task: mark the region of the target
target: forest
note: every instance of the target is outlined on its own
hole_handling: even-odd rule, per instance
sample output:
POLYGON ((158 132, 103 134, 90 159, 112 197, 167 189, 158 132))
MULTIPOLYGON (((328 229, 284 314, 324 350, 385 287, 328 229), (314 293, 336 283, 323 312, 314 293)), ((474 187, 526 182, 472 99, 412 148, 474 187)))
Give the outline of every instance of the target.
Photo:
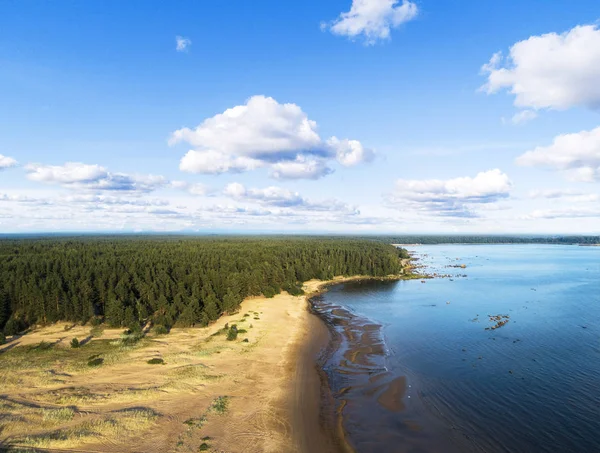
POLYGON ((338 275, 354 275, 385 276, 402 272, 401 259, 408 257, 407 251, 373 239, 313 237, 236 237, 85 236, 77 237, 0 238, 0 332, 11 336, 33 325, 65 321, 99 324, 136 329, 149 322, 168 330, 174 326, 205 326, 225 312, 234 312, 245 297, 258 295, 274 296, 283 290, 295 295, 302 294, 302 282, 312 279, 329 279, 338 275))

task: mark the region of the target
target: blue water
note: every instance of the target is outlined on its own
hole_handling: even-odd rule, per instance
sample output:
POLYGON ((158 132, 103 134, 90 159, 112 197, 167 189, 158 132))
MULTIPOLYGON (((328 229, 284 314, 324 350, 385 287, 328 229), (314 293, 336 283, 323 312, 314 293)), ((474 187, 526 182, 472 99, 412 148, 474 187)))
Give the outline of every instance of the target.
POLYGON ((359 452, 437 451, 585 453, 600 452, 600 247, 545 245, 436 245, 408 248, 420 258, 426 272, 468 276, 417 281, 350 283, 334 287, 323 297, 327 303, 339 305, 358 315, 381 325, 386 348, 386 366, 393 376, 406 376, 408 384, 403 400, 405 408, 398 412, 349 406, 345 409, 355 425, 346 427, 351 440, 359 452), (433 445, 415 440, 414 445, 401 449, 392 432, 411 419, 418 426, 413 430, 423 437, 435 438, 433 445), (509 315, 509 322, 497 330, 484 330, 493 325, 487 315, 509 315), (446 266, 465 263, 466 270, 446 266))

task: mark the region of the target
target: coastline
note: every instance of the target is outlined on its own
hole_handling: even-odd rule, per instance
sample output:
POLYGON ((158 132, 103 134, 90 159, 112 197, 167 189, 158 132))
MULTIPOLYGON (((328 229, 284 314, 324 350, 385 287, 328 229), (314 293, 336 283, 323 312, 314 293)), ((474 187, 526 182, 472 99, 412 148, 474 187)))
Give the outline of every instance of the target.
MULTIPOLYGON (((371 371, 382 371, 381 363, 374 365, 368 357, 373 354, 383 359, 385 354, 382 338, 377 338, 377 331, 382 327, 373 323, 365 324, 349 312, 339 307, 333 307, 333 316, 317 301, 330 287, 346 283, 368 281, 395 281, 422 278, 411 274, 401 274, 382 277, 363 276, 339 277, 318 283, 312 292, 306 295, 308 310, 318 324, 327 331, 327 343, 317 336, 312 337, 305 347, 309 351, 308 358, 312 357, 312 364, 320 379, 320 398, 319 421, 329 443, 323 447, 315 443, 310 449, 302 449, 301 452, 346 453, 354 453, 355 451, 348 438, 345 426, 343 412, 346 402, 338 403, 335 397, 351 389, 344 389, 335 396, 325 367, 334 354, 338 353, 342 344, 349 337, 357 343, 347 349, 351 357, 347 357, 346 363, 352 362, 361 367, 372 367, 371 371), (364 332, 359 336, 354 336, 348 332, 354 329, 364 332), (341 324, 345 326, 346 330, 343 335, 335 328, 341 324), (315 346, 321 344, 320 350, 316 350, 315 346), (359 325, 352 325, 357 319, 359 325)), ((400 404, 398 397, 404 395, 398 380, 390 383, 388 395, 384 397, 383 405, 398 409, 400 404)), ((312 432, 305 432, 305 436, 311 436, 312 432)), ((387 373, 379 374, 380 378, 387 373)), ((308 381, 304 385, 311 385, 308 381)), ((376 375, 371 379, 377 379, 376 375)))
POLYGON ((361 277, 341 278, 321 284, 319 291, 309 297, 311 310, 329 330, 330 341, 328 347, 319 358, 317 365, 324 378, 323 383, 322 410, 334 419, 330 423, 330 432, 345 448, 344 452, 367 451, 392 451, 396 453, 408 453, 412 451, 446 451, 450 453, 458 453, 455 445, 447 445, 445 441, 453 435, 448 428, 426 408, 420 396, 418 382, 412 374, 404 372, 400 374, 389 369, 387 360, 388 352, 381 323, 355 314, 339 302, 335 302, 321 297, 329 287, 345 283, 352 283, 352 288, 360 287, 361 283, 381 282, 382 284, 414 279, 413 274, 384 277, 361 277))

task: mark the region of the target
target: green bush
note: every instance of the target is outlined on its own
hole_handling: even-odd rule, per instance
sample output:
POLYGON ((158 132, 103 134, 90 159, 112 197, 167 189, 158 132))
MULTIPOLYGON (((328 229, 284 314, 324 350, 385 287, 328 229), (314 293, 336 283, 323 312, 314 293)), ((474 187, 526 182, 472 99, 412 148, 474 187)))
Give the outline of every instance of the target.
POLYGON ((88 361, 88 366, 91 367, 96 367, 102 365, 104 361, 104 359, 100 357, 96 358, 95 358, 88 361))
POLYGON ((0 345, 1 345, 5 344, 6 340, 6 339, 5 335, 1 332, 0 333, 0 345))
POLYGON ((153 358, 149 360, 146 362, 149 364, 163 364, 165 363, 163 359, 161 358, 153 358))
POLYGON ((80 343, 78 339, 77 338, 73 338, 71 341, 70 346, 71 344, 71 348, 78 348, 80 347, 80 343))
POLYGON ((165 335, 169 333, 169 330, 163 325, 155 325, 153 328, 153 333, 156 335, 165 335))
POLYGON ((206 442, 204 442, 200 445, 199 450, 200 451, 208 451, 210 447, 206 442))
POLYGON ((238 332, 237 327, 236 325, 232 325, 229 330, 227 334, 227 340, 229 341, 233 341, 237 339, 238 332))

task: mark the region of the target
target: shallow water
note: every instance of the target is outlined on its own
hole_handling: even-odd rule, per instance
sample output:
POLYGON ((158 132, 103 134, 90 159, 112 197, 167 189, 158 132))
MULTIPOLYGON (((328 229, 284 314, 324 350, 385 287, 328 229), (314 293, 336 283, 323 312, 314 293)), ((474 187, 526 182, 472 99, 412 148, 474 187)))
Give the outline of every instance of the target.
POLYGON ((341 347, 328 361, 325 367, 350 441, 359 453, 370 452, 600 452, 600 247, 544 245, 437 245, 413 247, 429 273, 452 274, 453 278, 392 282, 357 282, 334 286, 316 301, 317 310, 335 320, 341 347), (485 330, 495 324, 489 315, 509 315, 507 324, 495 330, 485 330), (446 266, 465 263, 466 269, 446 266), (366 329, 368 337, 359 336, 366 329))

